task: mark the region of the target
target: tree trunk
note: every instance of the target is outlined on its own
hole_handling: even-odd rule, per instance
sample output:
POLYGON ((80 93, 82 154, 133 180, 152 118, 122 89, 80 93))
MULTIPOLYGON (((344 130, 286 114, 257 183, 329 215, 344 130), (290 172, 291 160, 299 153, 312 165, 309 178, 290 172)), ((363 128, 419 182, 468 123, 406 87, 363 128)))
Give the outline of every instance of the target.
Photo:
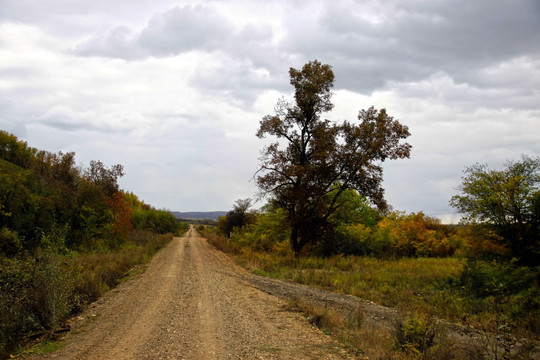
POLYGON ((301 249, 298 239, 299 228, 297 224, 293 224, 292 226, 290 238, 290 245, 295 257, 298 257, 301 249))

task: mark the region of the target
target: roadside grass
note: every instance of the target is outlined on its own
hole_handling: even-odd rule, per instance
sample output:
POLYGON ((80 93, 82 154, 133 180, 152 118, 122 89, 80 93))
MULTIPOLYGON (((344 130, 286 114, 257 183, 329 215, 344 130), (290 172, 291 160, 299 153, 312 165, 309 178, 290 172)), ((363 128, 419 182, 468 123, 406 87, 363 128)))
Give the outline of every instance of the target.
POLYGON ((277 257, 267 253, 245 251, 236 257, 244 267, 257 274, 275 278, 290 280, 299 283, 331 290, 335 292, 357 296, 390 307, 396 307, 402 310, 415 310, 453 320, 460 320, 465 310, 464 302, 450 286, 457 283, 464 267, 463 260, 456 258, 405 258, 397 260, 390 260, 349 256, 335 256, 330 258, 308 257, 295 258, 291 256, 287 258, 277 257))
POLYGON ((143 264, 147 263, 157 251, 167 245, 173 238, 172 234, 161 235, 147 232, 131 234, 125 244, 114 250, 99 252, 79 252, 71 251, 63 255, 44 250, 34 257, 10 260, 0 258, 0 283, 2 292, 0 296, 0 359, 35 352, 42 353, 61 345, 55 341, 58 329, 66 330, 66 320, 81 311, 88 304, 96 300, 106 292, 125 280, 125 278, 141 272, 143 264))
POLYGON ((487 261, 472 261, 460 257, 386 259, 341 255, 329 257, 304 256, 297 258, 287 252, 287 243, 277 244, 272 251, 256 251, 248 247, 237 247, 222 236, 206 231, 203 235, 217 248, 233 255, 239 264, 255 274, 287 280, 336 292, 355 296, 397 309, 402 316, 391 330, 366 328, 358 325, 362 323, 361 316, 357 319, 344 319, 324 309, 296 299, 294 306, 307 315, 310 320, 324 331, 331 333, 350 348, 369 358, 444 359, 480 359, 493 348, 495 353, 511 348, 514 355, 507 357, 518 359, 514 345, 518 343, 518 338, 527 338, 536 343, 540 334, 539 289, 535 270, 525 270, 487 261), (446 330, 437 322, 436 317, 495 334, 482 342, 473 339, 458 351, 444 335, 446 330), (516 284, 516 292, 511 289, 511 284, 516 284))
MULTIPOLYGON (((507 314, 504 319, 516 335, 531 337, 538 337, 538 315, 535 304, 520 304, 516 303, 524 295, 501 297, 496 295, 479 298, 468 289, 462 285, 462 278, 468 262, 461 258, 403 258, 394 260, 352 256, 335 256, 328 258, 308 256, 298 258, 258 252, 245 248, 235 256, 239 263, 247 269, 257 274, 274 278, 284 279, 341 293, 355 296, 406 312, 411 311, 422 313, 489 331, 496 331, 501 325, 501 314, 507 314)), ((536 293, 532 293, 527 301, 533 301, 536 293)), ((486 283, 484 287, 493 287, 498 285, 486 283)))
POLYGON ((55 340, 46 340, 42 342, 32 350, 32 353, 38 354, 45 355, 52 353, 61 349, 65 347, 65 343, 55 340))
POLYGON ((159 235, 152 233, 136 233, 131 235, 125 246, 113 252, 81 254, 74 255, 70 264, 74 274, 75 290, 75 304, 82 306, 96 300, 105 292, 109 290, 125 280, 126 278, 142 271, 137 265, 144 264, 148 262, 157 251, 169 243, 172 239, 172 234, 159 235))
POLYGON ((435 326, 426 318, 422 317, 420 323, 417 316, 411 315, 397 321, 391 329, 384 327, 373 327, 365 326, 363 318, 363 309, 360 308, 346 318, 339 314, 300 299, 291 299, 288 306, 289 310, 302 312, 308 321, 319 328, 325 333, 336 338, 358 359, 436 359, 440 360, 451 359, 477 359, 471 357, 467 357, 463 351, 457 352, 451 348, 451 343, 447 340, 445 332, 435 326))

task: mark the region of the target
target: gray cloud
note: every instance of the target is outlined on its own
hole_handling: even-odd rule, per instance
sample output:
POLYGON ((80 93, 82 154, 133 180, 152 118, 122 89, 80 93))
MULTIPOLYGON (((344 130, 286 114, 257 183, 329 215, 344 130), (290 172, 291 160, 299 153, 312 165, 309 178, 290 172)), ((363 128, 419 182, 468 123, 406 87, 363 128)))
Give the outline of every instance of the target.
POLYGON ((191 85, 226 96, 242 99, 250 104, 257 95, 259 90, 270 87, 281 87, 278 85, 288 82, 285 77, 287 69, 284 57, 279 55, 276 47, 270 44, 274 35, 271 27, 266 24, 257 24, 249 23, 238 27, 210 6, 187 6, 175 7, 165 12, 152 16, 143 29, 135 32, 126 27, 117 27, 103 35, 95 36, 84 40, 75 45, 71 50, 75 55, 118 58, 128 60, 140 60, 150 57, 163 57, 176 56, 194 51, 215 54, 215 58, 222 58, 221 64, 212 67, 199 65, 191 85), (268 76, 261 75, 259 70, 268 72, 268 76))
POLYGON ((165 12, 152 16, 143 29, 134 32, 126 27, 116 27, 104 35, 98 35, 85 40, 75 45, 73 51, 76 55, 89 56, 102 56, 128 59, 143 58, 150 56, 172 56, 196 50, 205 52, 222 51, 232 56, 252 58, 258 63, 268 63, 268 51, 261 51, 273 36, 271 29, 263 24, 256 26, 250 23, 244 27, 237 27, 221 14, 211 7, 202 5, 192 6, 187 5, 182 7, 174 7, 165 12))
POLYGON ((149 55, 146 49, 139 47, 132 31, 128 27, 122 26, 120 27, 116 27, 104 36, 100 37, 93 37, 85 40, 74 47, 72 51, 76 54, 82 56, 95 56, 128 59, 140 59, 149 55))
POLYGON ((335 66, 338 86, 358 91, 370 92, 385 85, 388 81, 401 82, 417 81, 440 71, 448 74, 459 83, 476 81, 480 84, 478 71, 494 64, 531 54, 540 55, 540 4, 526 0, 515 2, 500 0, 487 3, 461 0, 450 2, 406 2, 385 3, 385 7, 377 10, 382 12, 366 15, 365 11, 373 11, 368 4, 356 3, 345 7, 339 2, 327 2, 318 16, 314 17, 296 12, 290 14, 288 35, 281 46, 285 51, 297 54, 303 58, 321 58, 335 66))
POLYGON ((229 22, 213 9, 201 6, 174 7, 163 14, 152 17, 145 28, 143 29, 138 38, 138 45, 147 50, 153 55, 172 55, 197 49, 211 51, 220 47, 221 43, 228 40, 233 28, 229 22))

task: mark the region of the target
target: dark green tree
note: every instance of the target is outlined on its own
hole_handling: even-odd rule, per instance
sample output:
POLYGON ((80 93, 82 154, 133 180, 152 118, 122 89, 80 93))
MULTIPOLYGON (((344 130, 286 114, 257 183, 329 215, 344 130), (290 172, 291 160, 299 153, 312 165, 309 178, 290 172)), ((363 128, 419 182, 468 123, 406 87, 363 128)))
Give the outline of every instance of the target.
POLYGON ((321 115, 333 109, 331 101, 334 74, 330 66, 316 60, 305 64, 301 70, 291 68, 289 72, 291 85, 295 88, 294 105, 281 98, 275 108, 275 114, 263 117, 257 134, 259 138, 274 136, 279 140, 263 149, 257 183, 263 196, 270 195, 274 205, 285 210, 291 231, 290 240, 291 249, 297 256, 306 244, 315 242, 326 235, 330 227, 329 218, 344 202, 343 191, 354 189, 362 196, 367 198, 380 209, 384 210, 388 206, 383 197, 382 178, 383 170, 380 163, 388 159, 409 158, 411 145, 400 141, 410 135, 408 129, 386 113, 385 109, 377 110, 372 107, 359 112, 358 123, 344 122, 339 123, 321 119, 321 115))
POLYGON ((506 241, 506 245, 511 251, 513 256, 521 259, 527 263, 538 259, 540 228, 540 158, 531 158, 524 155, 520 161, 508 161, 503 170, 489 170, 486 164, 476 164, 465 169, 461 189, 462 195, 454 195, 449 203, 465 216, 465 221, 487 224, 494 227, 497 232, 506 241))
POLYGON ((228 237, 230 237, 232 231, 236 228, 240 228, 255 221, 255 217, 254 214, 248 211, 251 206, 252 199, 241 199, 237 200, 233 206, 233 209, 228 212, 225 216, 221 217, 218 222, 218 227, 220 231, 228 237))

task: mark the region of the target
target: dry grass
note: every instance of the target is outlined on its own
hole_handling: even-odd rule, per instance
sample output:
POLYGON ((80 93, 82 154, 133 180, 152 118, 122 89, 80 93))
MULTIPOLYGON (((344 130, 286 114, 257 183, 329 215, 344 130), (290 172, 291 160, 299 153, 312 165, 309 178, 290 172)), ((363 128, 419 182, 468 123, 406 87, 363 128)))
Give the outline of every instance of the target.
MULTIPOLYGON (((395 323, 392 330, 367 328, 363 321, 361 312, 344 319, 326 309, 295 299, 294 307, 305 313, 309 320, 326 332, 331 333, 356 352, 369 358, 438 359, 488 359, 505 347, 513 347, 507 358, 524 359, 521 353, 526 354, 530 346, 518 346, 516 338, 538 338, 538 312, 534 310, 537 301, 534 283, 526 294, 479 297, 468 288, 488 288, 492 285, 487 280, 495 270, 502 274, 509 274, 505 269, 496 264, 474 269, 463 258, 419 258, 381 259, 351 256, 335 256, 328 258, 308 256, 298 258, 279 250, 288 244, 276 244, 276 251, 268 252, 255 251, 248 247, 232 247, 227 239, 212 233, 205 233, 208 240, 218 248, 234 255, 238 263, 256 274, 288 280, 341 293, 353 295, 395 308, 404 316, 395 323), (495 333, 495 337, 488 335, 484 339, 476 337, 456 345, 455 338, 446 337, 446 330, 433 318, 441 318, 495 333), (463 276, 466 272, 478 282, 465 286, 463 276), (496 345, 497 336, 507 336, 511 332, 508 343, 496 345)), ((514 277, 523 279, 521 272, 517 271, 514 277)))
POLYGON ((79 303, 83 305, 93 301, 100 297, 103 293, 114 287, 138 265, 145 263, 160 249, 166 245, 172 238, 172 234, 159 235, 151 233, 134 233, 125 247, 113 252, 103 253, 81 254, 73 258, 71 264, 76 275, 75 284, 75 293, 77 294, 79 303))
POLYGON ((95 300, 105 292, 118 284, 125 276, 130 274, 139 265, 148 261, 154 253, 167 244, 172 238, 172 234, 160 235, 149 233, 139 233, 134 235, 120 248, 108 252, 59 254, 48 250, 38 251, 34 257, 10 259, 0 259, 0 312, 0 358, 7 356, 30 339, 43 338, 53 338, 55 330, 62 327, 67 318, 78 311, 86 304, 95 300))

